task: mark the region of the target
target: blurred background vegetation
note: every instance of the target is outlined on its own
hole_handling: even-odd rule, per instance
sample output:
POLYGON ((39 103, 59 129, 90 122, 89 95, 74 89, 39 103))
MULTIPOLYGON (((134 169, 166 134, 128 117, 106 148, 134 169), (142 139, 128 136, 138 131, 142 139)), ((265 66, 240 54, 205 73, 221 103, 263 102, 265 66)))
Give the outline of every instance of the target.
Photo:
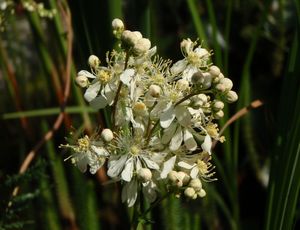
POLYGON ((207 194, 205 198, 193 202, 173 197, 164 201, 147 215, 151 225, 145 225, 144 229, 295 229, 300 227, 299 191, 300 187, 300 42, 299 36, 300 4, 298 0, 274 0, 270 1, 250 0, 245 1, 237 0, 164 0, 84 0, 48 0, 35 2, 44 4, 45 9, 56 9, 52 20, 34 11, 30 12, 25 4, 34 3, 30 0, 6 1, 0 0, 1 29, 0 43, 0 229, 92 229, 130 229, 131 210, 120 202, 120 186, 109 182, 103 170, 93 176, 82 174, 68 162, 63 161, 69 155, 57 147, 65 141, 64 137, 73 130, 75 137, 83 132, 89 134, 100 125, 105 128, 108 114, 104 111, 96 112, 87 107, 80 89, 75 86, 74 79, 77 71, 88 68, 87 61, 90 54, 95 54, 104 60, 106 52, 114 47, 111 26, 112 18, 119 17, 125 21, 127 28, 140 31, 156 45, 161 56, 177 60, 181 58, 179 43, 183 38, 200 39, 206 47, 214 50, 213 60, 234 83, 234 90, 239 92, 239 102, 228 107, 225 117, 220 123, 221 128, 228 118, 257 98, 265 104, 257 109, 248 108, 248 113, 229 127, 225 132, 226 142, 215 147, 214 156, 218 181, 206 184, 207 194), (20 167, 32 149, 34 158, 26 171, 19 174, 20 167), (60 126, 57 117, 64 108, 66 113, 60 126), (17 196, 11 196, 16 185, 20 188, 17 196), (55 135, 51 138, 42 139, 46 133, 55 135), (68 77, 71 81, 68 97, 68 77))

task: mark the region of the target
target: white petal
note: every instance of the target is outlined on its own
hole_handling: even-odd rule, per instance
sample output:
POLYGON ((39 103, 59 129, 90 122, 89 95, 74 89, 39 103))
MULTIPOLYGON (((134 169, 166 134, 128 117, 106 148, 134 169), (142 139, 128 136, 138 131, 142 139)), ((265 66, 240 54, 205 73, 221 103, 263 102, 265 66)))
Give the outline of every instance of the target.
POLYGON ((123 83, 124 84, 128 86, 131 85, 129 84, 131 80, 133 75, 134 75, 134 69, 127 69, 120 75, 120 79, 123 83))
POLYGON ((133 158, 132 157, 130 158, 126 161, 125 167, 121 174, 121 178, 125 181, 130 182, 133 175, 133 171, 134 167, 132 166, 134 166, 133 162, 133 158))
POLYGON ((148 167, 148 168, 158 170, 159 168, 158 164, 157 164, 153 161, 146 157, 143 157, 143 159, 148 167))
POLYGON ((180 126, 179 125, 174 135, 171 140, 169 147, 171 151, 176 151, 180 147, 183 140, 182 130, 180 126))
POLYGON ((185 145, 188 150, 193 151, 197 148, 197 144, 191 132, 187 129, 185 129, 184 132, 184 141, 185 145))
POLYGON ((107 99, 107 103, 110 105, 112 105, 115 97, 115 89, 114 91, 108 83, 105 87, 104 92, 105 90, 105 95, 107 99))
POLYGON ((132 207, 134 204, 136 200, 137 196, 137 191, 138 185, 136 180, 132 180, 131 182, 125 184, 122 190, 122 202, 124 202, 126 201, 128 205, 128 207, 132 207))
POLYGON ((109 166, 108 166, 109 168, 107 172, 107 175, 111 177, 117 177, 123 169, 126 161, 127 159, 127 155, 125 155, 121 156, 118 160, 110 160, 109 162, 109 166))
POLYGON ((96 76, 85 70, 80 70, 82 71, 79 71, 77 75, 82 75, 89 78, 94 78, 92 79, 96 78, 96 76))
POLYGON ((100 82, 98 81, 95 83, 90 85, 87 89, 84 95, 84 98, 89 102, 94 99, 97 95, 100 89, 100 82))
POLYGON ((76 166, 78 167, 80 171, 84 173, 85 171, 86 173, 87 167, 89 160, 85 155, 84 157, 83 157, 79 160, 76 162, 76 166))
POLYGON ((191 165, 183 161, 179 161, 181 162, 178 162, 178 166, 179 166, 186 169, 192 169, 195 165, 196 164, 192 165, 191 165))
POLYGON ((202 149, 211 155, 211 151, 212 143, 211 137, 207 134, 204 139, 204 141, 201 145, 202 149))
POLYGON ((150 114, 150 118, 153 120, 157 119, 164 110, 166 109, 167 103, 166 101, 159 101, 154 107, 151 111, 150 114))
POLYGON ((198 72, 198 68, 194 66, 190 65, 183 71, 182 78, 182 79, 186 80, 190 82, 191 82, 191 79, 194 73, 198 72))
POLYGON ((160 176, 162 179, 166 178, 168 174, 173 168, 175 164, 176 159, 176 155, 172 157, 165 162, 164 162, 162 171, 160 175, 160 176))
POLYGON ((145 186, 143 183, 143 193, 147 199, 151 202, 152 202, 156 199, 157 195, 156 191, 156 187, 155 183, 152 182, 154 181, 150 181, 145 184, 145 186))
POLYGON ((175 114, 178 121, 182 126, 186 126, 185 127, 190 125, 192 117, 187 108, 185 107, 187 106, 180 106, 180 105, 175 107, 175 114))
POLYGON ((98 155, 96 156, 108 156, 109 154, 103 147, 99 147, 97 146, 91 145, 92 150, 98 155))
POLYGON ((91 107, 97 110, 100 109, 104 108, 107 104, 107 99, 101 95, 97 97, 91 101, 90 102, 91 107))
POLYGON ((168 103, 166 110, 160 115, 160 123, 161 127, 166 128, 168 128, 174 119, 175 118, 174 107, 171 103, 172 102, 168 103))
POLYGON ((182 72, 185 68, 187 64, 187 62, 184 58, 183 60, 180 60, 173 64, 171 68, 171 70, 170 68, 172 74, 177 75, 182 72))
POLYGON ((169 143, 174 134, 176 130, 177 125, 175 124, 177 123, 173 123, 166 129, 165 129, 161 139, 161 141, 164 145, 165 144, 169 143))
POLYGON ((198 167, 193 167, 193 168, 190 173, 191 178, 194 178, 192 179, 196 178, 199 172, 199 171, 198 167))

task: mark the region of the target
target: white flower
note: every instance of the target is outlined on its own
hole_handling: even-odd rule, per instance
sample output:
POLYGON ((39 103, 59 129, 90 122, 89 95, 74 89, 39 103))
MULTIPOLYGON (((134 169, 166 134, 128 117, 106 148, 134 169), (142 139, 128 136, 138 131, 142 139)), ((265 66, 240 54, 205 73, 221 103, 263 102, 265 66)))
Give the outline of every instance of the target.
POLYGON ((61 147, 64 147, 72 149, 74 153, 69 157, 67 159, 71 158, 72 163, 73 163, 78 167, 81 172, 85 172, 87 170, 87 166, 91 167, 90 168, 90 173, 94 174, 102 167, 106 160, 106 159, 109 155, 109 153, 105 147, 104 147, 102 142, 95 141, 91 140, 87 135, 82 138, 78 139, 76 144, 74 145, 61 145, 61 147))

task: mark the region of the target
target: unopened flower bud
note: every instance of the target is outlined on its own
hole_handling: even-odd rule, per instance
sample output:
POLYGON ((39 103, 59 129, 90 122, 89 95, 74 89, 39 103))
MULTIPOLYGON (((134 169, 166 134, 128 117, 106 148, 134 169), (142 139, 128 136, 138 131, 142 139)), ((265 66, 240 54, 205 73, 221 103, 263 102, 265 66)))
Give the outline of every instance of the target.
POLYGON ((189 82, 187 80, 181 79, 179 80, 178 80, 176 85, 179 90, 184 91, 189 88, 189 82))
POLYGON ((212 109, 215 111, 218 111, 223 109, 224 107, 224 103, 222 101, 216 100, 215 100, 212 105, 212 109))
POLYGON ((145 38, 140 38, 142 39, 138 39, 134 46, 133 50, 134 54, 139 55, 141 55, 148 51, 151 47, 151 43, 149 39, 145 38))
POLYGON ((172 170, 172 172, 171 170, 168 174, 168 178, 171 182, 175 183, 178 179, 177 180, 178 176, 177 174, 179 174, 177 172, 172 170))
POLYGON ((221 93, 224 93, 226 89, 224 84, 218 83, 215 87, 215 89, 221 93))
POLYGON ((200 192, 197 193, 199 196, 200 197, 202 198, 206 196, 206 191, 203 189, 201 189, 200 192))
POLYGON ((199 72, 194 73, 191 78, 191 80, 193 84, 199 84, 203 83, 204 79, 204 76, 202 72, 201 71, 197 71, 199 72))
POLYGON ((101 137, 104 141, 109 142, 114 138, 113 132, 109 129, 107 128, 108 129, 103 129, 101 133, 101 137))
POLYGON ((150 169, 146 168, 142 168, 138 170, 137 174, 142 181, 145 182, 150 181, 152 177, 152 173, 151 173, 150 169))
POLYGON ((126 30, 124 30, 121 36, 121 39, 122 41, 126 48, 127 47, 133 47, 135 45, 139 38, 138 38, 136 34, 135 35, 132 31, 126 30))
POLYGON ((197 54, 199 58, 209 57, 207 56, 209 56, 209 52, 204 48, 197 48, 197 54))
POLYGON ((144 115, 146 113, 147 109, 146 105, 142 102, 136 102, 133 106, 133 111, 138 115, 144 115))
POLYGON ((193 198, 196 193, 194 189, 191 187, 187 187, 189 188, 186 188, 184 192, 185 196, 189 198, 193 198))
POLYGON ((232 89, 233 85, 232 81, 228 78, 222 78, 224 79, 220 79, 220 84, 224 85, 225 89, 225 91, 228 91, 232 89))
POLYGON ((235 91, 231 91, 231 90, 227 92, 225 96, 225 98, 226 102, 231 103, 235 102, 236 100, 237 102, 238 97, 237 93, 235 91))
POLYGON ((158 98, 160 96, 161 92, 161 88, 157 85, 150 85, 149 90, 149 94, 153 97, 158 98))
POLYGON ((193 42, 189 39, 184 39, 180 44, 181 49, 183 52, 183 53, 187 54, 191 51, 193 46, 193 42))
POLYGON ((135 34, 138 39, 138 40, 142 38, 143 37, 141 33, 142 32, 136 31, 131 32, 134 34, 135 34))
POLYGON ((220 110, 214 114, 214 116, 216 119, 220 119, 220 118, 224 117, 224 112, 221 110, 220 110))
POLYGON ((190 188, 191 187, 196 191, 200 191, 202 187, 202 184, 199 178, 194 178, 196 179, 192 179, 189 184, 190 188))
POLYGON ((90 55, 88 59, 88 63, 90 67, 95 69, 95 68, 99 67, 100 63, 100 61, 98 57, 94 55, 90 55))
POLYGON ((113 18, 112 25, 113 30, 115 30, 119 31, 124 29, 124 25, 123 21, 118 18, 115 18, 114 20, 113 18))
POLYGON ((184 172, 180 171, 179 171, 177 175, 177 177, 181 182, 182 180, 182 184, 185 185, 189 182, 190 178, 191 177, 184 172))
POLYGON ((75 80, 77 85, 83 88, 87 87, 89 83, 89 81, 87 77, 87 75, 86 77, 83 73, 85 72, 80 71, 77 76, 75 80))
POLYGON ((213 77, 216 77, 221 73, 219 68, 217 66, 213 65, 211 67, 210 65, 209 72, 213 77))

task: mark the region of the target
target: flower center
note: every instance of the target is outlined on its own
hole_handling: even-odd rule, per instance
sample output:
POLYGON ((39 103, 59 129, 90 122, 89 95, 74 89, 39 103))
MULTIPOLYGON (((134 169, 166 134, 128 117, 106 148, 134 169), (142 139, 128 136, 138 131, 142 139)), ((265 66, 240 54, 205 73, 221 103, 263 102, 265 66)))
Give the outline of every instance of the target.
POLYGON ((90 146, 90 141, 88 136, 86 135, 82 138, 78 139, 78 150, 84 152, 88 150, 90 146))
POLYGON ((208 168, 207 164, 203 161, 202 160, 198 160, 197 162, 197 166, 201 175, 204 175, 208 173, 208 168))
POLYGON ((109 72, 104 70, 100 70, 97 75, 100 82, 104 84, 108 82, 111 78, 111 76, 109 72))
POLYGON ((131 145, 130 151, 133 156, 135 156, 139 155, 140 149, 138 146, 134 145, 132 147, 131 145))

